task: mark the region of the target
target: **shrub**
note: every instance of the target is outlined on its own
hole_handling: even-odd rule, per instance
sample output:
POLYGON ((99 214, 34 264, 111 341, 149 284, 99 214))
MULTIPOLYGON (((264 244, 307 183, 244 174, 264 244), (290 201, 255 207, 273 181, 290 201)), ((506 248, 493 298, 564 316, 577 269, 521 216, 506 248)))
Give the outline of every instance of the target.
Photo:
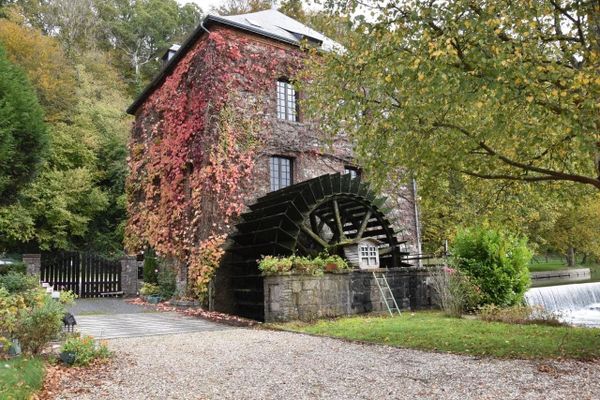
POLYGON ((432 274, 431 279, 433 291, 435 292, 439 305, 446 315, 455 317, 459 317, 467 311, 474 309, 479 302, 480 296, 479 288, 475 286, 470 278, 466 275, 456 270, 444 267, 432 274))
POLYGON ((157 285, 149 283, 143 283, 139 293, 145 296, 158 295, 160 292, 160 287, 157 285))
POLYGON ((74 337, 67 339, 61 349, 62 352, 74 354, 74 360, 73 365, 80 366, 87 366, 95 360, 98 359, 105 359, 111 356, 111 353, 104 343, 96 343, 94 339, 90 336, 86 336, 82 337, 74 337))
POLYGON ((338 271, 343 270, 351 268, 350 267, 346 260, 341 257, 337 255, 333 255, 331 256, 324 256, 323 261, 325 266, 325 270, 328 272, 338 271))
POLYGON ((263 275, 276 275, 286 273, 293 273, 318 276, 323 274, 325 271, 330 272, 348 269, 349 267, 347 262, 339 256, 335 255, 321 255, 313 258, 300 256, 279 257, 271 256, 265 256, 258 262, 258 268, 262 271, 263 275))
POLYGON ((11 272, 15 272, 21 274, 26 274, 26 265, 22 262, 16 261, 16 262, 9 264, 0 264, 0 275, 5 275, 11 272))
POLYGON ((153 284, 158 284, 158 273, 159 263, 155 253, 153 249, 149 248, 144 254, 143 273, 143 282, 153 284))
POLYGON ((52 299, 48 296, 44 296, 41 304, 34 305, 33 307, 20 310, 15 326, 14 335, 19 341, 23 350, 33 354, 37 354, 41 352, 47 344, 61 333, 63 324, 62 320, 65 310, 61 303, 52 299))
POLYGON ((0 286, 0 342, 3 350, 7 350, 10 346, 10 340, 14 332, 17 320, 20 310, 21 310, 27 307, 22 295, 11 295, 6 288, 0 286))
POLYGON ((527 267, 533 253, 528 249, 526 240, 498 230, 483 228, 461 230, 453 243, 452 252, 453 256, 452 263, 460 271, 468 275, 481 290, 481 305, 490 304, 501 306, 509 306, 521 303, 530 282, 529 272, 527 267))
POLYGON ((34 276, 30 276, 12 271, 4 275, 0 276, 0 287, 4 287, 9 293, 18 293, 37 288, 39 287, 39 281, 38 277, 34 276))
POLYGON ((275 275, 291 271, 292 267, 292 258, 290 257, 285 258, 270 256, 265 256, 258 262, 258 268, 262 271, 264 275, 275 275))
POLYGON ((478 313, 480 319, 489 322, 501 322, 515 324, 535 324, 555 326, 565 325, 559 319, 557 314, 545 310, 540 306, 532 306, 519 305, 508 307, 500 307, 493 305, 486 305, 481 307, 478 313))
POLYGON ((160 296, 166 299, 172 298, 176 290, 176 274, 173 268, 164 266, 159 270, 158 280, 159 292, 160 296))
POLYGON ((325 264, 322 258, 318 257, 312 258, 296 256, 292 256, 292 270, 297 273, 302 274, 318 276, 323 275, 325 264))

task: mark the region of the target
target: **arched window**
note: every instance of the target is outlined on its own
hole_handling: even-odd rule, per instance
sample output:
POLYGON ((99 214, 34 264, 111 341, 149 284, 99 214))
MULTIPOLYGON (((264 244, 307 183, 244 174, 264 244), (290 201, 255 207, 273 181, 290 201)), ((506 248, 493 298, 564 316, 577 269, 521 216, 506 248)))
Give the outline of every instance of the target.
POLYGON ((291 83, 285 78, 280 78, 277 82, 277 115, 278 119, 290 121, 298 121, 297 98, 297 94, 291 83))

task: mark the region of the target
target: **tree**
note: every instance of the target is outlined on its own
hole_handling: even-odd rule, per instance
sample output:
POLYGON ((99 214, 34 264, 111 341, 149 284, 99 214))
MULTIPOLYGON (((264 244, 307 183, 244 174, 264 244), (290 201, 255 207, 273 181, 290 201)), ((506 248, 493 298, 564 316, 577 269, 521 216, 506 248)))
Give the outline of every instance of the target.
POLYGON ((9 61, 6 56, 5 50, 0 46, 0 108, 0 206, 12 203, 23 185, 29 182, 37 173, 46 148, 47 134, 43 119, 43 111, 39 104, 34 90, 28 81, 23 71, 9 61))
POLYGON ((232 15, 236 15, 255 12, 270 9, 273 4, 272 0, 226 0, 218 7, 213 7, 211 11, 223 16, 232 15))
POLYGON ((302 0, 283 0, 279 6, 278 10, 284 14, 301 22, 306 23, 307 21, 307 14, 304 9, 302 0))
POLYGON ((600 237, 599 233, 600 221, 600 196, 596 194, 579 199, 572 204, 565 204, 562 209, 561 213, 554 224, 546 235, 552 248, 566 255, 567 264, 574 267, 576 262, 575 257, 576 252, 595 257, 600 260, 600 237))
POLYGON ((459 173, 482 179, 522 182, 574 182, 600 189, 600 9, 597 1, 558 1, 554 0, 478 2, 468 0, 389 3, 375 0, 368 2, 332 0, 333 10, 351 15, 360 4, 373 14, 370 19, 356 19, 359 34, 346 44, 346 52, 328 54, 314 62, 309 72, 308 103, 333 135, 346 132, 356 140, 359 160, 380 181, 389 177, 389 170, 405 173, 410 170, 420 178, 459 173))
POLYGON ((105 49, 114 49, 117 56, 122 57, 123 61, 122 66, 129 66, 131 72, 130 77, 135 91, 139 92, 146 80, 154 76, 160 65, 158 59, 164 51, 177 41, 181 41, 199 23, 201 11, 196 5, 188 4, 181 6, 174 0, 95 0, 102 29, 102 35, 101 39, 105 49))
POLYGON ((4 46, 8 58, 23 69, 36 91, 41 104, 44 109, 46 121, 50 122, 58 120, 68 120, 76 101, 74 84, 75 80, 74 72, 59 43, 56 39, 45 36, 38 30, 24 26, 17 22, 0 18, 0 43, 4 46))

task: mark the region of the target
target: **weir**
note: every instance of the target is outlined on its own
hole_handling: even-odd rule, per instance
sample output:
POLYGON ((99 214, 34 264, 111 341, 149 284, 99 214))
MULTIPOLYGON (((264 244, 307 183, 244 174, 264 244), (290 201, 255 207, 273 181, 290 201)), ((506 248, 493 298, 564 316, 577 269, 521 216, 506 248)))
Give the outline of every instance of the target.
POLYGON ((600 282, 590 282, 592 283, 575 284, 534 288, 529 289, 525 294, 525 298, 528 305, 533 306, 542 306, 544 310, 557 313, 562 320, 566 322, 579 325, 594 326, 600 326, 600 282))

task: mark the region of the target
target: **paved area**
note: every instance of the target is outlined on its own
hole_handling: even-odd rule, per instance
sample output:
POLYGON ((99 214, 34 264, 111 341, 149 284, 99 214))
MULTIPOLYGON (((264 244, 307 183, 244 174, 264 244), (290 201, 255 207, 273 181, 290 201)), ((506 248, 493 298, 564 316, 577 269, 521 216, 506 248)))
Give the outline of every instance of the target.
POLYGON ((188 317, 175 313, 157 312, 155 313, 140 313, 126 314, 104 315, 84 316, 77 318, 78 330, 85 335, 90 335, 98 339, 107 339, 176 334, 193 332, 216 331, 231 329, 233 328, 198 318, 188 317))
POLYGON ((128 303, 122 299, 114 298, 104 299, 78 299, 69 311, 75 316, 77 323, 76 329, 83 335, 90 335, 98 339, 107 339, 163 335, 231 329, 233 328, 198 318, 188 317, 175 313, 157 312, 153 308, 128 303))
POLYGON ((62 383, 63 392, 57 398, 66 399, 412 399, 598 399, 600 391, 600 367, 599 363, 559 362, 545 362, 489 359, 351 343, 339 340, 282 332, 238 328, 219 331, 208 331, 176 335, 108 340, 109 346, 117 355, 113 365, 106 371, 87 378, 74 376, 62 383))
POLYGON ((69 311, 76 316, 106 314, 127 314, 148 312, 152 312, 154 308, 132 304, 127 302, 121 298, 88 298, 84 299, 77 299, 74 305, 70 307, 69 311))

